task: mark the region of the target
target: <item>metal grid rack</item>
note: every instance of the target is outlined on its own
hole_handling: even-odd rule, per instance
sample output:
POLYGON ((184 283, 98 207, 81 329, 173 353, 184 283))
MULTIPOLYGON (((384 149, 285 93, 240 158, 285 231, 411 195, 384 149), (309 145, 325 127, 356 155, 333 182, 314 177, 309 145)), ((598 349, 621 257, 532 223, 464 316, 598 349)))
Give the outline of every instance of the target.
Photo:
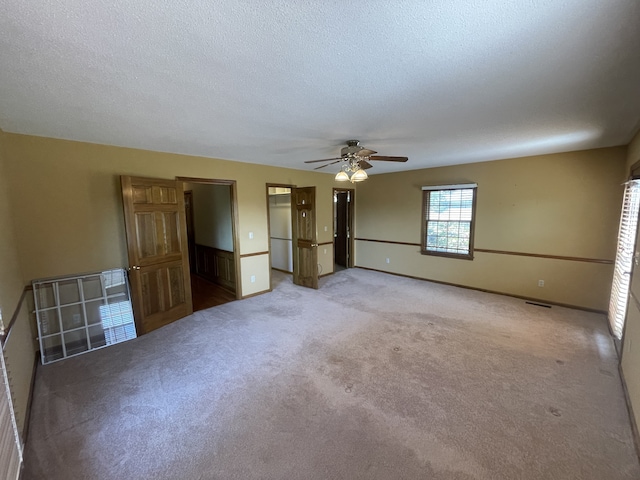
POLYGON ((113 269, 108 271, 51 279, 36 280, 32 281, 42 364, 45 364, 125 341, 137 337, 135 327, 127 275, 123 269, 113 269))

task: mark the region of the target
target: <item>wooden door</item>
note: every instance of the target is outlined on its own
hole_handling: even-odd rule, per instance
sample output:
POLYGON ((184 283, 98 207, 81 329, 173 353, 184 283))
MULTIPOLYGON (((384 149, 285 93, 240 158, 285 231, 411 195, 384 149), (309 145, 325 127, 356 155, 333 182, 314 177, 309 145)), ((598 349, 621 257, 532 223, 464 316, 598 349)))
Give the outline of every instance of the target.
POLYGON ((121 176, 130 273, 131 293, 137 330, 139 335, 149 332, 188 315, 193 312, 189 271, 183 187, 181 181, 121 176))
POLYGON ((316 289, 318 288, 318 264, 315 199, 315 187, 291 188, 293 261, 293 280, 294 284, 316 289))

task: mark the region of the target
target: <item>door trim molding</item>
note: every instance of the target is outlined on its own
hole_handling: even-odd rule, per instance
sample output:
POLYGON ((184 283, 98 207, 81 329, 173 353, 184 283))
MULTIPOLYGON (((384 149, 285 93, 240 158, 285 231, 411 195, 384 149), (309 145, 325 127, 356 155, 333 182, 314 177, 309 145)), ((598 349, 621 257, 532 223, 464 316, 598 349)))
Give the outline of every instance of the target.
POLYGON ((193 177, 183 177, 177 176, 176 179, 178 181, 190 183, 212 184, 227 185, 236 185, 236 180, 216 179, 212 179, 193 177))

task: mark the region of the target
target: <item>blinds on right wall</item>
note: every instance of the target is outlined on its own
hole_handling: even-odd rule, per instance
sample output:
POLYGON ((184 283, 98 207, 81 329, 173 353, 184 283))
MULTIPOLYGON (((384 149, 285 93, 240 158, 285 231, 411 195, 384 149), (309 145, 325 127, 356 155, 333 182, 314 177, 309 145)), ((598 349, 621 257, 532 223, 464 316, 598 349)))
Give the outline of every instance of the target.
POLYGON ((18 478, 22 461, 22 446, 13 409, 11 394, 9 387, 9 380, 7 375, 4 354, 0 347, 0 371, 1 369, 0 381, 3 385, 0 385, 0 478, 10 480, 14 480, 18 478))
POLYGON ((624 197, 619 229, 614 271, 608 316, 612 332, 619 341, 622 337, 629 293, 629 287, 633 262, 640 201, 640 180, 630 180, 625 186, 624 197))

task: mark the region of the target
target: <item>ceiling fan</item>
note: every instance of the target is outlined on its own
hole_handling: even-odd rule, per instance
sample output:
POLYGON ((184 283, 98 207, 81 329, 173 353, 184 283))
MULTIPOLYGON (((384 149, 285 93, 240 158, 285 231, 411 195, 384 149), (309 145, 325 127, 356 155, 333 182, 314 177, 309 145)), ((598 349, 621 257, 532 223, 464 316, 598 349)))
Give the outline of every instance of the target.
POLYGON ((336 175, 335 180, 357 182, 365 180, 368 176, 364 170, 374 167, 368 161, 383 161, 406 162, 409 158, 396 156, 382 156, 374 155, 378 152, 363 147, 358 140, 347 140, 347 146, 341 149, 341 156, 327 159, 306 161, 303 163, 312 163, 329 162, 314 169, 317 170, 343 161, 340 172, 336 175))

